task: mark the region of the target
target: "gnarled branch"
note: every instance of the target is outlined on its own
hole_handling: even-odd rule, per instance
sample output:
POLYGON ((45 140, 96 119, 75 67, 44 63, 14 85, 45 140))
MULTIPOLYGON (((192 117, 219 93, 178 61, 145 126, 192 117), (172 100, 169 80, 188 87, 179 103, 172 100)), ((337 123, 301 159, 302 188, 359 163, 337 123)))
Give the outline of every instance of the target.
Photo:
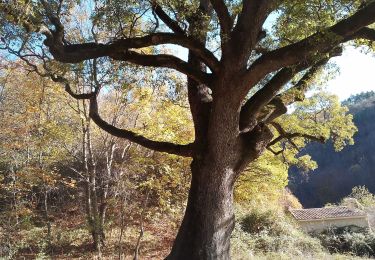
POLYGON ((310 83, 327 63, 329 61, 329 57, 320 61, 310 68, 296 84, 280 95, 280 97, 283 102, 286 106, 290 105, 298 101, 303 101, 305 97, 305 93, 308 89, 310 83))
POLYGON ((152 7, 157 16, 163 21, 165 25, 166 25, 175 33, 184 35, 185 33, 185 31, 179 26, 178 22, 174 20, 163 10, 161 6, 157 4, 155 0, 152 3, 152 7))
POLYGON ((188 157, 193 157, 193 143, 184 145, 176 144, 168 142, 155 141, 147 138, 134 132, 125 129, 121 129, 114 126, 110 124, 103 120, 99 114, 97 100, 96 95, 92 97, 91 96, 90 101, 89 116, 100 128, 112 135, 117 137, 126 139, 130 141, 138 144, 144 147, 155 151, 164 152, 181 156, 188 157))
POLYGON ((51 77, 53 81, 63 83, 65 84, 65 91, 72 97, 78 100, 85 100, 90 99, 96 96, 96 92, 86 93, 78 94, 73 92, 73 91, 70 86, 70 85, 67 81, 63 80, 60 81, 57 76, 55 79, 52 77, 51 77))
POLYGON ((208 74, 191 66, 186 62, 172 55, 164 54, 155 55, 151 55, 141 54, 134 51, 127 51, 125 52, 116 53, 110 56, 112 58, 116 60, 127 61, 137 65, 157 67, 162 67, 174 69, 183 73, 189 77, 202 84, 209 85, 212 77, 208 74))
POLYGON ((85 60, 114 55, 118 53, 129 51, 131 49, 137 49, 164 44, 177 44, 190 50, 195 54, 213 71, 218 71, 219 63, 216 57, 207 49, 203 45, 196 41, 191 37, 189 37, 172 33, 153 33, 146 36, 130 38, 120 39, 110 43, 105 44, 101 43, 87 43, 66 45, 56 42, 54 38, 45 40, 45 44, 50 50, 55 59, 61 62, 70 63, 77 63, 85 60))
POLYGON ((308 70, 304 75, 294 86, 290 88, 285 92, 278 95, 270 101, 268 105, 263 109, 269 112, 266 118, 264 117, 258 119, 261 120, 266 124, 271 122, 275 119, 279 117, 287 112, 287 106, 288 106, 298 101, 303 101, 305 97, 305 93, 307 90, 311 82, 328 61, 330 58, 326 58, 317 63, 308 70))
POLYGON ((340 55, 342 52, 342 48, 335 48, 328 54, 328 58, 323 55, 323 58, 315 64, 313 63, 320 58, 314 57, 314 59, 306 60, 297 65, 298 66, 284 68, 277 73, 271 79, 265 86, 254 94, 242 107, 240 117, 240 130, 245 131, 250 130, 259 120, 268 123, 270 122, 279 116, 287 112, 286 107, 303 96, 307 88, 308 83, 327 62, 328 62, 329 58, 340 55), (281 95, 275 96, 282 88, 286 84, 298 73, 308 68, 308 67, 314 64, 309 71, 304 76, 296 85, 281 95))
POLYGON ((222 35, 224 35, 224 37, 229 35, 229 31, 230 32, 233 25, 233 20, 229 12, 224 0, 210 0, 211 3, 217 15, 221 29, 222 35))
POLYGON ((329 58, 325 58, 311 67, 297 83, 286 91, 276 96, 264 109, 269 111, 267 118, 261 118, 262 121, 267 124, 279 117, 287 112, 287 106, 297 102, 303 101, 305 97, 305 93, 307 90, 311 82, 319 73, 319 72, 325 65, 329 60, 329 58))
POLYGON ((237 22, 230 36, 230 40, 228 42, 229 47, 228 52, 224 50, 224 58, 228 55, 234 57, 239 60, 237 61, 242 65, 246 64, 251 53, 255 46, 262 37, 259 37, 264 33, 261 33, 263 24, 272 8, 275 2, 274 0, 243 0, 242 10, 237 20, 237 22))
MULTIPOLYGON (((253 63, 244 77, 244 80, 249 83, 248 87, 252 87, 261 79, 266 75, 281 68, 293 65, 298 63, 302 60, 308 59, 318 53, 325 53, 336 46, 351 39, 353 35, 354 35, 364 27, 375 22, 375 1, 371 1, 370 3, 351 16, 324 30, 316 33, 305 39, 298 42, 264 54, 257 61, 253 63)), ((249 89, 245 88, 242 94, 244 98, 249 90, 249 89)))
MULTIPOLYGON (((85 60, 108 56, 110 57, 121 52, 127 52, 131 49, 137 49, 165 44, 173 44, 181 46, 190 50, 214 72, 219 70, 219 62, 212 52, 205 48, 204 44, 197 41, 192 37, 184 35, 180 32, 176 33, 152 33, 142 37, 126 38, 116 40, 105 44, 94 42, 68 45, 64 43, 64 27, 59 18, 50 10, 50 6, 44 1, 41 1, 45 9, 50 22, 55 26, 55 30, 49 30, 47 27, 40 31, 46 36, 46 40, 44 42, 56 60, 67 63, 77 63, 85 60)), ((165 15, 162 14, 163 11, 158 6, 154 6, 160 15, 166 19, 165 15)), ((178 30, 175 23, 174 29, 178 30)), ((186 73, 183 70, 179 72, 186 73)))
POLYGON ((258 113, 263 109, 266 104, 268 104, 281 88, 292 79, 295 74, 304 69, 304 65, 299 67, 291 67, 285 68, 280 71, 260 90, 253 95, 243 106, 241 110, 240 119, 240 131, 246 131, 251 130, 252 127, 257 124, 258 113))
POLYGON ((299 149, 292 139, 300 137, 314 141, 320 142, 321 143, 325 143, 326 139, 322 136, 318 137, 312 135, 300 133, 288 133, 284 130, 280 124, 275 122, 271 122, 271 125, 276 129, 279 134, 279 136, 277 137, 269 143, 267 147, 271 147, 277 143, 284 139, 287 139, 297 150, 299 149))

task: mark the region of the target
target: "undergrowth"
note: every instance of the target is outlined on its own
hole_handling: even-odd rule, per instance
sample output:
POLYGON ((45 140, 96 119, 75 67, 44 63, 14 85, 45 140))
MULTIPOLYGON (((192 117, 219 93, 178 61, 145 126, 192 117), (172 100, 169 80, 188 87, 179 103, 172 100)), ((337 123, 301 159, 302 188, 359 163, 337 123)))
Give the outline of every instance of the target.
POLYGON ((356 256, 350 251, 330 251, 326 249, 319 238, 311 236, 300 230, 296 222, 292 219, 279 208, 268 208, 260 209, 255 207, 246 208, 238 206, 236 210, 236 216, 237 220, 235 226, 231 239, 231 254, 233 260, 270 259, 270 260, 277 259, 283 260, 286 259, 309 259, 313 260, 318 259, 325 259, 329 260, 333 259, 342 260, 363 259, 356 256))

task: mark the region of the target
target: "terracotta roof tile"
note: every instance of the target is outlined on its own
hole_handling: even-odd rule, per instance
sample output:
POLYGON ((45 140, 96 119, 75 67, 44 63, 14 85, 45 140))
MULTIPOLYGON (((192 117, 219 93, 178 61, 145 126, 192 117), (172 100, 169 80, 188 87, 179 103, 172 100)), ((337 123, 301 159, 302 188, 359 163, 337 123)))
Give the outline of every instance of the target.
POLYGON ((296 220, 311 220, 328 219, 335 218, 358 217, 365 217, 366 213, 360 210, 346 207, 329 207, 325 208, 321 208, 299 209, 291 209, 289 210, 296 220))

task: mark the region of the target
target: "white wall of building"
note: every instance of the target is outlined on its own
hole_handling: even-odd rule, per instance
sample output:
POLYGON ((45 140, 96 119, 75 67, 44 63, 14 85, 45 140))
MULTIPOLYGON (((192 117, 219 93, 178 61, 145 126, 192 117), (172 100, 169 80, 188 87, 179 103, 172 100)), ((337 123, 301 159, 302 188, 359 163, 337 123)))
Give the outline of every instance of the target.
POLYGON ((308 232, 320 232, 326 229, 333 227, 341 227, 353 225, 360 227, 367 228, 370 226, 366 217, 361 217, 359 218, 352 218, 332 219, 320 220, 302 221, 298 221, 303 230, 307 231, 308 232))

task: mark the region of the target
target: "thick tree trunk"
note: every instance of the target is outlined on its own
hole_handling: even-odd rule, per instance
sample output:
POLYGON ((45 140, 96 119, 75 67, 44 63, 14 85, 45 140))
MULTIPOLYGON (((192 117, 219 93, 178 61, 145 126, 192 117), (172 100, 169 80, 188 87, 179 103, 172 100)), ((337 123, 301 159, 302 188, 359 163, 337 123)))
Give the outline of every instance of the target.
POLYGON ((233 206, 233 192, 235 180, 247 165, 261 155, 273 136, 268 127, 262 124, 256 127, 252 131, 239 134, 238 129, 238 118, 235 113, 236 109, 226 105, 230 103, 217 99, 212 106, 205 145, 196 146, 200 148, 196 153, 191 164, 192 180, 185 215, 170 254, 166 259, 171 260, 230 260, 230 238, 234 225, 235 220, 233 206))
POLYGON ((233 180, 234 174, 233 170, 228 167, 219 166, 213 161, 206 159, 204 165, 194 160, 192 164, 192 179, 191 188, 189 194, 188 203, 183 221, 171 252, 167 259, 170 260, 189 260, 202 259, 206 260, 211 259, 219 260, 230 259, 229 251, 230 247, 230 236, 234 226, 233 195, 233 180))

